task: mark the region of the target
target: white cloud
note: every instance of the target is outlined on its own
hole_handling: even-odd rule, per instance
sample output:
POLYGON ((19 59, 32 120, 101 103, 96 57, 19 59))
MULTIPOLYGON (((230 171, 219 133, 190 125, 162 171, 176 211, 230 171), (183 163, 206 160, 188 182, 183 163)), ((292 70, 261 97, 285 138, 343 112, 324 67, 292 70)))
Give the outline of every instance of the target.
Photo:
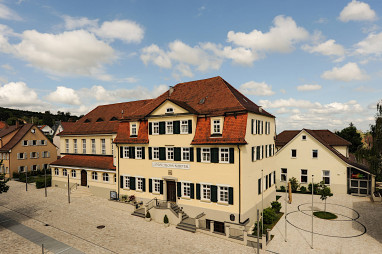
POLYGON ((78 95, 74 89, 65 87, 63 86, 58 86, 56 90, 48 95, 46 98, 48 100, 52 102, 62 103, 72 105, 79 105, 81 104, 80 99, 78 95))
POLYGON ((345 65, 341 67, 335 67, 331 70, 325 71, 321 76, 321 78, 330 80, 334 80, 343 81, 347 82, 355 80, 366 80, 370 77, 364 72, 366 71, 361 70, 356 63, 350 62, 345 65))
POLYGON ((279 52, 284 53, 291 52, 294 48, 294 44, 300 41, 306 40, 310 34, 303 28, 297 26, 294 20, 290 17, 276 16, 273 22, 274 26, 270 28, 269 32, 264 33, 256 29, 249 33, 229 31, 227 37, 229 42, 231 42, 237 45, 257 51, 279 52))
POLYGON ((12 66, 8 64, 4 64, 0 66, 2 67, 0 68, 2 68, 9 71, 13 71, 14 70, 12 66))
POLYGON ((304 48, 302 49, 311 53, 319 53, 323 55, 332 56, 330 55, 338 56, 342 56, 345 54, 345 50, 343 46, 339 44, 336 44, 335 40, 331 39, 319 44, 313 46, 305 45, 301 48, 304 48))
POLYGON ((321 85, 315 84, 305 84, 303 85, 297 86, 297 90, 300 91, 308 91, 319 90, 323 87, 321 85))
POLYGON ((320 18, 314 22, 320 24, 324 24, 328 23, 328 19, 326 18, 321 18, 323 17, 320 18))
POLYGON ((22 107, 40 105, 43 103, 39 99, 37 94, 34 90, 30 88, 23 82, 10 82, 0 87, 0 105, 3 107, 22 107))
POLYGON ((13 20, 22 20, 22 18, 16 13, 3 4, 0 3, 0 19, 13 20))
POLYGON ((233 60, 233 62, 241 65, 245 65, 250 66, 255 60, 259 59, 259 56, 255 52, 250 49, 242 47, 240 47, 232 48, 231 46, 227 46, 223 47, 223 46, 208 42, 208 43, 201 44, 203 49, 212 51, 214 54, 222 58, 225 58, 233 60))
POLYGON ((371 21, 376 19, 377 17, 375 11, 370 8, 369 4, 360 1, 354 0, 352 0, 341 12, 339 18, 340 20, 344 22, 353 21, 371 21))
POLYGON ((156 65, 162 68, 166 68, 168 69, 172 67, 171 59, 170 58, 164 50, 160 49, 157 45, 153 44, 149 46, 142 49, 142 53, 140 57, 142 61, 143 61, 145 65, 149 64, 151 62, 156 65))
POLYGON ((297 100, 293 98, 288 98, 290 99, 279 99, 272 102, 273 101, 265 100, 260 100, 259 103, 265 108, 277 108, 288 107, 307 108, 312 108, 321 104, 317 103, 313 103, 309 101, 305 100, 297 100))
POLYGON ((269 96, 275 94, 275 93, 276 92, 272 91, 272 87, 264 82, 258 83, 260 82, 250 81, 241 85, 239 89, 242 93, 246 95, 265 96, 269 96))
POLYGON ((355 52, 359 54, 366 55, 374 54, 378 56, 382 54, 382 32, 376 34, 373 33, 368 35, 369 36, 365 39, 356 44, 355 47, 357 48, 355 52))
POLYGON ((65 15, 64 14, 63 18, 65 22, 65 28, 69 30, 88 27, 93 28, 98 26, 98 19, 91 20, 85 17, 80 17, 78 18, 65 15))
POLYGON ((114 39, 118 39, 123 41, 126 43, 137 43, 141 42, 144 36, 144 30, 142 26, 133 21, 127 20, 115 20, 113 21, 107 21, 103 23, 101 27, 92 30, 96 35, 102 38, 114 40, 114 39))

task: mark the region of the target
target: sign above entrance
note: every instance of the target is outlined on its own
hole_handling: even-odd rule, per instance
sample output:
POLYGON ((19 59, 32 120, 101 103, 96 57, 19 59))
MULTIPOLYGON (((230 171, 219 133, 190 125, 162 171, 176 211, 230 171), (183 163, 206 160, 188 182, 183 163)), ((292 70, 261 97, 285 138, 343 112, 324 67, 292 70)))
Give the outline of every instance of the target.
POLYGON ((190 165, 188 164, 171 163, 156 162, 152 162, 152 167, 167 168, 184 169, 190 169, 190 165))

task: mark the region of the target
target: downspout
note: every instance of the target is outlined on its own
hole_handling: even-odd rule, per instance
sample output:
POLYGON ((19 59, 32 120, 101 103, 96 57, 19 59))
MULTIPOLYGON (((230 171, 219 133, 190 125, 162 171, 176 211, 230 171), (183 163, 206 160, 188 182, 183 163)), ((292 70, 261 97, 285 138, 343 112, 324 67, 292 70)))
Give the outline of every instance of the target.
POLYGON ((238 147, 239 153, 239 225, 241 222, 241 154, 240 145, 236 146, 238 147))
POLYGON ((117 173, 118 177, 117 175, 118 183, 118 201, 120 198, 120 184, 121 186, 120 180, 121 182, 120 175, 120 170, 119 172, 120 168, 119 163, 120 156, 119 152, 120 154, 120 150, 117 144, 116 145, 117 150, 118 168, 117 173))

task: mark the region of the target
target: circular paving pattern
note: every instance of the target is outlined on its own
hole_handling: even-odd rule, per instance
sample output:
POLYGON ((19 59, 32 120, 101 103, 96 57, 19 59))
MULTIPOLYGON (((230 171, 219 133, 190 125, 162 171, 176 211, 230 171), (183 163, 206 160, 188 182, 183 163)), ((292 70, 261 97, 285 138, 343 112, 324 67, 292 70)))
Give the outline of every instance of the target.
MULTIPOLYGON (((337 219, 329 220, 314 217, 315 222, 313 222, 314 228, 313 234, 330 237, 343 238, 349 238, 358 237, 366 233, 366 227, 361 223, 358 220, 360 216, 358 212, 351 208, 337 204, 327 203, 327 210, 337 215, 338 217, 337 219), (330 234, 330 232, 339 232, 339 234, 330 234)), ((296 228, 301 230, 307 232, 311 233, 311 223, 312 203, 305 203, 298 206, 298 209, 299 210, 287 213, 285 218, 288 223, 296 228), (302 213, 304 216, 300 217, 302 213)), ((322 211, 325 209, 320 209, 313 206, 313 211, 322 211)), ((317 205, 322 206, 322 203, 313 203, 313 205, 317 205)))

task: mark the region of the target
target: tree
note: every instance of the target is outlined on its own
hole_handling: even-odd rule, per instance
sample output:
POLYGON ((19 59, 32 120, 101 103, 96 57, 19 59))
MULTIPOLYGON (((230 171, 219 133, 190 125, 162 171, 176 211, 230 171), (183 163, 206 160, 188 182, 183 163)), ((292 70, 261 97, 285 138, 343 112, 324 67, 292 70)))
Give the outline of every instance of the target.
POLYGON ((323 181, 321 181, 319 186, 319 190, 318 191, 321 196, 320 197, 321 200, 325 201, 325 207, 324 211, 326 212, 326 199, 329 197, 333 196, 333 193, 331 193, 330 187, 326 186, 323 181))
POLYGON ((291 185, 291 189, 294 194, 298 189, 300 185, 298 182, 298 180, 294 177, 293 177, 289 179, 289 181, 291 185))
POLYGON ((352 124, 354 123, 350 123, 349 126, 338 132, 337 130, 335 133, 337 135, 352 143, 352 145, 350 145, 349 150, 350 153, 355 153, 359 147, 360 148, 362 145, 362 138, 360 134, 359 132, 358 134, 356 127, 352 124))
MULTIPOLYGON (((6 184, 9 180, 10 179, 5 179, 5 174, 0 174, 0 194, 4 192, 7 192, 9 188, 10 187, 6 184)), ((3 161, 2 159, 0 162, 0 166, 2 165, 3 161)))

